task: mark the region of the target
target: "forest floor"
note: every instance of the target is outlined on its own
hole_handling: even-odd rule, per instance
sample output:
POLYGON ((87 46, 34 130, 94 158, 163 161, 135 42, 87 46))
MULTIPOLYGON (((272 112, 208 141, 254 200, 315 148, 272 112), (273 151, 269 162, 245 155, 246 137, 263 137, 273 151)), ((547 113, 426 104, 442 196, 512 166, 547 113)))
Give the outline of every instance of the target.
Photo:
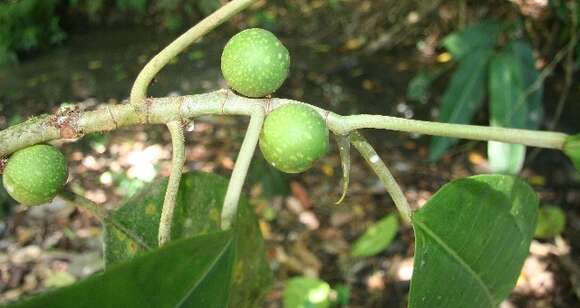
MULTIPOLYGON (((357 154, 353 154, 351 182, 346 200, 339 206, 334 204, 341 194, 341 172, 338 154, 334 145, 332 151, 310 170, 300 175, 282 178, 287 187, 265 189, 260 179, 247 184, 245 189, 258 216, 261 230, 267 244, 268 257, 275 276, 273 287, 266 297, 264 307, 280 307, 284 281, 295 275, 318 276, 332 286, 343 285, 350 289, 350 307, 405 307, 413 263, 413 232, 409 225, 401 225, 393 244, 375 257, 355 258, 350 255, 351 244, 374 222, 396 210, 381 184, 357 154)), ((102 228, 98 220, 89 213, 67 204, 57 198, 52 204, 29 208, 16 205, 0 223, 0 303, 10 302, 26 296, 69 284, 103 269, 101 236, 102 228)), ((580 188, 578 177, 561 168, 541 172, 534 169, 535 165, 542 166, 553 153, 546 158, 541 155, 521 173, 538 193, 542 204, 562 204, 568 219, 565 231, 558 240, 534 240, 528 257, 514 291, 501 307, 577 307, 580 294, 580 244, 576 240, 580 234, 580 188)), ((155 178, 169 175, 170 144, 168 133, 160 128, 146 131, 142 127, 114 132, 106 136, 96 135, 86 137, 83 142, 62 144, 70 163, 69 185, 104 208, 114 209, 127 197, 155 178)), ((437 164, 426 163, 428 138, 411 138, 406 135, 385 132, 368 136, 401 184, 412 207, 418 208, 425 204, 435 191, 450 180, 488 171, 482 146, 473 143, 464 145, 462 151, 448 154, 437 164)), ((227 175, 231 172, 247 121, 238 118, 208 117, 196 122, 192 132, 188 134, 187 168, 227 175)))

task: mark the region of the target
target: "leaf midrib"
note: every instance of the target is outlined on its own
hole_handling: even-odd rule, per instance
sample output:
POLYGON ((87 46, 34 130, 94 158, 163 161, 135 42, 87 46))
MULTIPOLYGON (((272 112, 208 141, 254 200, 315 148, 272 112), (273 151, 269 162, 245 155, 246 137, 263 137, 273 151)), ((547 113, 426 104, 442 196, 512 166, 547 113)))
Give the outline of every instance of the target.
POLYGON ((449 246, 432 230, 426 225, 419 221, 413 220, 413 225, 419 229, 425 232, 425 234, 439 244, 444 251, 455 260, 469 273, 473 276, 475 280, 485 292, 489 305, 489 307, 495 307, 495 300, 489 289, 481 278, 473 268, 455 251, 449 246))
POLYGON ((218 253, 216 257, 206 268, 200 277, 191 287, 187 293, 183 297, 180 301, 180 302, 176 304, 176 307, 182 307, 184 303, 185 300, 189 298, 194 290, 199 286, 201 282, 205 280, 207 276, 216 265, 230 247, 231 243, 232 245, 232 240, 231 236, 228 236, 228 240, 226 244, 224 245, 222 250, 218 253))

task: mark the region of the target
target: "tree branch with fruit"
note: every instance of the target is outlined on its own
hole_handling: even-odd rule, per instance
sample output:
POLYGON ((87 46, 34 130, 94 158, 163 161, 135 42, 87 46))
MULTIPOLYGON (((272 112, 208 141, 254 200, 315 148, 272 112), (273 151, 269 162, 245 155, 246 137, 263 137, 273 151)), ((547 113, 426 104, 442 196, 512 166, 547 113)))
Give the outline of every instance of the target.
POLYGON ((221 69, 229 88, 207 93, 173 97, 151 98, 146 96, 148 85, 154 77, 169 61, 204 35, 254 2, 253 0, 235 0, 227 4, 182 35, 153 58, 142 70, 133 86, 128 104, 103 104, 92 110, 82 110, 78 107, 63 109, 54 114, 39 116, 0 131, 0 157, 8 157, 3 176, 4 185, 11 196, 22 204, 34 205, 50 201, 65 184, 67 169, 63 155, 54 147, 42 144, 56 139, 79 139, 89 133, 110 131, 129 126, 163 124, 170 130, 173 144, 173 156, 171 174, 165 195, 158 233, 160 246, 170 241, 173 216, 185 161, 183 131, 185 123, 203 115, 235 115, 250 116, 250 121, 225 194, 221 217, 221 229, 228 230, 234 225, 245 180, 255 149, 259 147, 266 160, 274 167, 286 173, 298 173, 307 170, 329 151, 329 130, 336 135, 343 164, 344 197, 348 185, 350 161, 350 142, 359 151, 371 168, 378 176, 393 200, 402 218, 407 221, 413 221, 413 213, 401 189, 385 164, 359 130, 364 129, 380 129, 464 139, 503 142, 564 151, 580 169, 580 137, 555 132, 432 122, 369 114, 343 116, 310 104, 296 100, 270 97, 287 78, 290 65, 290 54, 284 45, 271 32, 261 29, 248 29, 237 34, 225 46, 221 59, 221 69))

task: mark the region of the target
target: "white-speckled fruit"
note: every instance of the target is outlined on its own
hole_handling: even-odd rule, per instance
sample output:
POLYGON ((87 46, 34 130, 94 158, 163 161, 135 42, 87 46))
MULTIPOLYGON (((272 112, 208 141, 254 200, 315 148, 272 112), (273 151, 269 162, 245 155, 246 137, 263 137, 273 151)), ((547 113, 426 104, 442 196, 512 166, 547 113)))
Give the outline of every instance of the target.
POLYGON ((41 144, 19 150, 10 157, 4 170, 3 179, 4 186, 9 195, 19 202, 26 205, 38 205, 51 201, 62 188, 66 182, 68 174, 67 162, 63 154, 53 146, 41 144))
POLYGON ((290 58, 288 50, 285 47, 272 33, 266 30, 257 28, 253 28, 242 31, 231 38, 226 45, 221 56, 221 69, 224 77, 228 85, 234 90, 243 95, 250 97, 262 97, 271 94, 279 88, 287 77, 290 63, 290 58))
POLYGON ((259 142, 259 146, 265 158, 270 164, 278 169, 287 173, 297 173, 302 172, 310 168, 314 162, 327 153, 329 145, 329 132, 324 120, 314 109, 302 104, 288 104, 280 107, 272 111, 267 117, 264 123, 259 142))

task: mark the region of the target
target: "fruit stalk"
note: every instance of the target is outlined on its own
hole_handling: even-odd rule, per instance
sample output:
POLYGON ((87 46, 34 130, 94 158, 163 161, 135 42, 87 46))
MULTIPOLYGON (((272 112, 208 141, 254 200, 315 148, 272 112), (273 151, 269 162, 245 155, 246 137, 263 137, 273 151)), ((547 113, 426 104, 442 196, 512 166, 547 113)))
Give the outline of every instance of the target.
POLYGON ((368 141, 357 130, 351 134, 351 143, 361 154, 367 163, 377 175, 383 184, 385 188, 391 197, 402 218, 407 222, 411 222, 412 211, 410 205, 409 205, 403 192, 388 168, 368 141))
POLYGON ((235 164, 228 186, 223 205, 221 217, 221 226, 222 230, 229 230, 236 219, 237 209, 243 185, 254 153, 258 142, 265 116, 264 109, 260 107, 253 109, 250 116, 250 121, 235 164))
POLYGON ((171 230, 175 205, 183 171, 183 167, 185 162, 185 155, 184 134, 183 125, 180 120, 168 122, 167 126, 170 132, 172 143, 172 165, 164 200, 163 206, 161 214, 158 235, 158 244, 160 247, 171 240, 171 230))

